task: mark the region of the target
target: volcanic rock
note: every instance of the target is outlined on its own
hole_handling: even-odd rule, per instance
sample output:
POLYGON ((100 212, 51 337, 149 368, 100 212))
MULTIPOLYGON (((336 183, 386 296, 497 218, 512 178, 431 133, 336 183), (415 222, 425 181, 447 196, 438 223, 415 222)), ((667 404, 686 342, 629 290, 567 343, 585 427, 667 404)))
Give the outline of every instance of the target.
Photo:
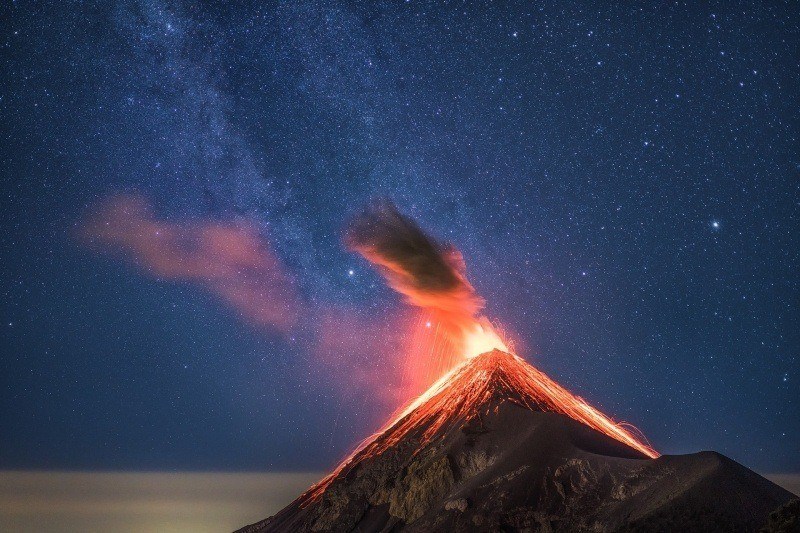
POLYGON ((772 528, 798 523, 792 494, 725 456, 712 452, 657 457, 648 447, 636 448, 576 420, 577 416, 555 404, 551 382, 530 383, 539 372, 516 356, 495 350, 474 358, 442 384, 326 478, 273 517, 241 529, 241 533, 270 532, 328 532, 593 531, 757 531, 769 521, 772 528))

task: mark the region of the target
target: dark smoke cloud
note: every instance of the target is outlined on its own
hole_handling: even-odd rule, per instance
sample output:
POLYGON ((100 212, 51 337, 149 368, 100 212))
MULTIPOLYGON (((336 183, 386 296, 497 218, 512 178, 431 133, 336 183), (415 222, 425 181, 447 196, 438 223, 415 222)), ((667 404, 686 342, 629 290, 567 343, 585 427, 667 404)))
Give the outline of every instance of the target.
POLYGON ((437 314, 439 318, 453 326, 461 326, 467 322, 472 322, 484 303, 465 276, 465 265, 461 255, 452 245, 439 243, 428 235, 412 220, 406 217, 389 201, 380 201, 371 205, 351 221, 345 232, 345 244, 377 266, 392 288, 404 295, 408 302, 437 314))

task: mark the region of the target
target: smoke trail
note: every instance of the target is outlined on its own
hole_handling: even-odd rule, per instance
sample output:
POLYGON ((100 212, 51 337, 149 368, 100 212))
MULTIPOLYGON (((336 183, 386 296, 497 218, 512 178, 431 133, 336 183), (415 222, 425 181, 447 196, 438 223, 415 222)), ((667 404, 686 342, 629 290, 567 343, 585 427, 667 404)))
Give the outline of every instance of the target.
POLYGON ((404 296, 408 303, 427 310, 440 327, 446 332, 457 356, 474 355, 495 346, 505 346, 486 320, 477 316, 485 303, 466 278, 464 261, 460 253, 452 245, 440 243, 426 233, 412 220, 402 215, 391 202, 384 200, 371 205, 352 219, 345 232, 345 243, 348 248, 360 254, 377 267, 392 288, 404 296))
POLYGON ((472 318, 485 305, 465 276, 465 266, 461 254, 449 244, 441 244, 428 235, 412 220, 402 215, 390 201, 381 201, 371 205, 352 220, 345 234, 345 243, 350 249, 359 253, 372 263, 377 265, 391 287, 405 296, 408 302, 414 305, 458 318, 472 318))
POLYGON ((285 333, 295 324, 302 305, 296 290, 293 278, 285 269, 267 242, 252 225, 242 222, 221 222, 201 220, 173 223, 155 218, 145 198, 135 195, 119 195, 106 200, 94 214, 80 225, 76 235, 84 244, 101 252, 120 253, 145 271, 160 279, 188 281, 201 285, 235 309, 251 323, 285 333))

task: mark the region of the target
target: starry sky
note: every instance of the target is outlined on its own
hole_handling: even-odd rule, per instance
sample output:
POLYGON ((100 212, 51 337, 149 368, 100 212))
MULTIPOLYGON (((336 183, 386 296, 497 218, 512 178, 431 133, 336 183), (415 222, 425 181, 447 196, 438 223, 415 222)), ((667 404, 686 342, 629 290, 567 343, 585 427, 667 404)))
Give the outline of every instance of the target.
POLYGON ((760 471, 800 471, 800 287, 799 283, 800 129, 800 9, 795 3, 682 2, 346 2, 315 1, 218 4, 191 2, 9 2, 0 7, 0 168, 3 176, 0 243, 0 468, 154 470, 310 470, 330 467, 397 406, 359 382, 396 379, 384 357, 382 319, 404 312, 404 303, 364 261, 341 244, 347 219, 374 198, 389 198, 406 214, 462 252, 470 281, 487 301, 485 314, 513 333, 522 356, 615 418, 633 422, 663 454, 714 449, 760 471), (99 231, 109 213, 125 213, 133 227, 190 237, 189 251, 170 241, 129 242, 121 229, 103 237, 136 257, 86 243, 87 226, 99 231), (271 281, 205 262, 227 234, 271 281), (321 321, 340 332, 322 363, 312 342, 321 321), (268 319, 241 306, 241 292, 268 294, 272 313, 268 319), (168 268, 188 257, 198 263, 191 273, 168 268))

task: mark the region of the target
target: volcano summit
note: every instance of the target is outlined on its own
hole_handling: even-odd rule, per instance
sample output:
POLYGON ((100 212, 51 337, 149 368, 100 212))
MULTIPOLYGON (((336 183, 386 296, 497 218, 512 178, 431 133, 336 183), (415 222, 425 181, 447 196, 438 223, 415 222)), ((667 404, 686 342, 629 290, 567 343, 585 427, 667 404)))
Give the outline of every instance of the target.
POLYGON ((471 359, 449 372, 328 476, 274 516, 242 529, 242 533, 289 531, 356 531, 363 532, 422 531, 753 531, 766 524, 770 512, 792 500, 792 494, 724 456, 710 451, 680 456, 661 456, 627 429, 613 421, 515 355, 495 349, 471 359))

